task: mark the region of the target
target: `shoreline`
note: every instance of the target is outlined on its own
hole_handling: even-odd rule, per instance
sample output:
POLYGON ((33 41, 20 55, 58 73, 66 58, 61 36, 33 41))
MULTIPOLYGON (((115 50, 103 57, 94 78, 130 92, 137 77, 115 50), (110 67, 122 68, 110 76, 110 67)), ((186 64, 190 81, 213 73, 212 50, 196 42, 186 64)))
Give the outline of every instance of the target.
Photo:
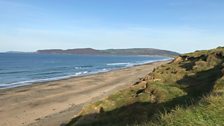
POLYGON ((12 85, 7 87, 8 86, 2 87, 1 86, 0 91, 3 90, 11 89, 21 87, 32 85, 40 84, 49 82, 56 81, 65 80, 73 78, 82 77, 94 75, 104 73, 110 72, 118 70, 126 69, 142 65, 145 65, 158 62, 168 61, 172 60, 172 58, 168 58, 166 59, 155 61, 149 61, 144 63, 144 62, 138 64, 130 65, 132 66, 127 66, 120 68, 116 68, 104 71, 103 70, 99 70, 97 73, 97 71, 88 73, 87 74, 79 75, 75 75, 73 74, 65 76, 57 77, 48 78, 44 79, 40 79, 35 81, 36 80, 29 80, 26 82, 27 81, 21 82, 15 82, 19 84, 12 85))
POLYGON ((170 60, 166 61, 162 61, 150 63, 142 65, 133 66, 133 67, 119 69, 106 72, 83 76, 75 77, 53 81, 47 82, 36 83, 29 85, 6 89, 0 89, 0 116, 1 120, 0 125, 11 126, 11 125, 24 126, 59 126, 64 123, 66 123, 76 114, 81 110, 82 106, 86 104, 100 99, 109 95, 114 92, 125 88, 136 82, 139 78, 144 76, 152 71, 156 67, 162 64, 168 63, 170 60))
POLYGON ((44 78, 43 81, 32 82, 28 82, 17 86, 11 86, 3 88, 0 88, 0 92, 5 90, 9 90, 11 89, 13 90, 15 88, 21 88, 19 87, 23 88, 23 87, 35 85, 42 84, 50 82, 58 81, 63 80, 67 80, 69 79, 82 77, 94 75, 108 73, 106 72, 111 72, 119 70, 127 69, 138 66, 151 64, 154 63, 167 61, 171 61, 173 59, 163 59, 165 60, 153 61, 145 63, 136 64, 132 66, 128 66, 120 68, 115 68, 110 70, 104 71, 95 72, 82 75, 72 75, 57 77, 55 79, 53 78, 49 78, 49 80, 47 79, 45 80, 44 78), (59 79, 56 79, 57 78, 59 79))

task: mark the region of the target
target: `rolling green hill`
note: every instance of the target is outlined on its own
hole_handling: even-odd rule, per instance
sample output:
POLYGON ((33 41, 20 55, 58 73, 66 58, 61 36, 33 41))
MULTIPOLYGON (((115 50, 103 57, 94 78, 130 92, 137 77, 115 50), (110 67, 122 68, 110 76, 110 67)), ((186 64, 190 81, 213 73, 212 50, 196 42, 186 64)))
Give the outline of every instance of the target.
POLYGON ((35 53, 52 54, 79 54, 96 55, 152 55, 165 56, 169 56, 171 57, 179 55, 177 52, 170 51, 166 50, 155 49, 151 48, 139 48, 121 49, 112 49, 100 50, 89 48, 80 48, 76 49, 69 49, 65 50, 57 49, 39 50, 35 53))
POLYGON ((177 57, 171 62, 154 69, 152 73, 150 73, 131 86, 112 95, 102 100, 84 107, 78 117, 74 118, 67 126, 143 126, 198 126, 224 125, 224 58, 224 48, 220 47, 215 49, 199 51, 182 55, 177 57))

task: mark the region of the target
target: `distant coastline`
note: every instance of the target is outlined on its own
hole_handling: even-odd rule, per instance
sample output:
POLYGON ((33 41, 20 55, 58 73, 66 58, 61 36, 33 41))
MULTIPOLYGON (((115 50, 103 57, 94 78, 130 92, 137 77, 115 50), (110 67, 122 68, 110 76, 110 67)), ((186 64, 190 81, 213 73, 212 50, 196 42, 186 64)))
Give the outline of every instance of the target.
POLYGON ((75 49, 69 49, 65 50, 59 49, 53 49, 37 50, 36 53, 45 54, 80 54, 97 55, 140 55, 138 56, 142 55, 147 56, 145 55, 156 56, 167 56, 171 57, 179 55, 179 53, 171 51, 158 49, 148 48, 139 48, 121 49, 111 49, 99 50, 91 48, 79 48, 75 49))
POLYGON ((17 51, 12 51, 0 52, 0 54, 10 53, 12 54, 16 53, 21 54, 67 54, 84 55, 110 55, 114 56, 125 55, 144 56, 161 56, 174 57, 180 55, 180 53, 172 51, 166 50, 157 49, 151 48, 136 48, 118 49, 106 49, 102 50, 90 48, 76 48, 74 49, 47 49, 39 50, 31 52, 17 51))

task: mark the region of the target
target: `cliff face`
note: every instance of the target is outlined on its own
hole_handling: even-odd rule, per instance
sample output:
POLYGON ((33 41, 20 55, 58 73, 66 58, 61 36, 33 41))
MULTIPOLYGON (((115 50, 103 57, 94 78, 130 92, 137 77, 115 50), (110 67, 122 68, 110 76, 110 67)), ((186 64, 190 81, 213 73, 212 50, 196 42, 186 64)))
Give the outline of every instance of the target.
POLYGON ((155 49, 147 48, 142 48, 124 49, 116 49, 98 50, 90 48, 81 48, 79 49, 70 49, 66 50, 56 49, 42 50, 38 50, 37 53, 50 54, 79 54, 96 55, 152 55, 169 56, 175 56, 179 55, 178 53, 170 51, 164 50, 155 49))
POLYGON ((172 125, 200 125, 204 126, 209 125, 224 125, 223 115, 224 109, 223 110, 224 102, 224 48, 220 47, 215 49, 209 50, 199 51, 182 55, 177 57, 171 62, 165 65, 160 66, 143 78, 141 78, 132 86, 127 88, 112 95, 101 101, 89 105, 83 108, 83 109, 79 116, 73 119, 68 125, 70 126, 81 125, 85 125, 120 126, 128 125, 131 126, 172 125))

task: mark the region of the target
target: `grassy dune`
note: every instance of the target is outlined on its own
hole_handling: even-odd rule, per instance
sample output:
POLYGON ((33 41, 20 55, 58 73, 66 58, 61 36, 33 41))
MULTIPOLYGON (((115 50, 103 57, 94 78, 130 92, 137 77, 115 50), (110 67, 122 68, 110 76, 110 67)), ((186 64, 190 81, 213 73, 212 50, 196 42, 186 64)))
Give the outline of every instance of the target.
POLYGON ((158 126, 162 125, 166 126, 195 125, 207 126, 214 125, 224 125, 224 85, 224 48, 220 47, 212 50, 198 51, 191 53, 185 54, 175 58, 173 61, 165 65, 160 66, 130 87, 124 90, 119 91, 103 100, 91 104, 84 107, 79 116, 73 119, 67 126, 123 126, 127 125, 130 126, 152 126, 150 125, 158 126))

